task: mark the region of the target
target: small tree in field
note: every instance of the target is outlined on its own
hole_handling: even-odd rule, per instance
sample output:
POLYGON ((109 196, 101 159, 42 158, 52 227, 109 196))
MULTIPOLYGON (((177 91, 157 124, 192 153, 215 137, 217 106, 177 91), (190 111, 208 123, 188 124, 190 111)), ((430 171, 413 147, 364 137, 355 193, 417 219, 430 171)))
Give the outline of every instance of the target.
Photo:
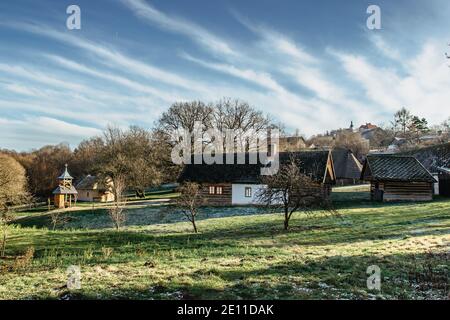
POLYGON ((299 211, 308 212, 312 212, 317 209, 320 209, 335 213, 330 202, 325 197, 320 184, 314 181, 307 175, 302 173, 300 169, 300 164, 295 158, 291 157, 288 163, 281 166, 277 174, 264 177, 262 182, 267 187, 262 189, 255 195, 260 203, 264 203, 272 208, 282 210, 284 217, 284 230, 288 230, 290 220, 294 212, 299 211))
POLYGON ((198 183, 193 183, 189 182, 182 185, 179 189, 180 195, 176 201, 176 206, 185 216, 192 224, 194 229, 195 234, 199 232, 196 225, 196 217, 198 213, 198 208, 203 204, 203 200, 200 192, 201 188, 198 183))
POLYGON ((126 220, 126 216, 125 211, 126 200, 124 196, 125 188, 125 178, 117 176, 114 180, 114 184, 112 188, 115 198, 115 200, 112 207, 108 209, 108 213, 117 231, 118 231, 123 224, 126 220))
POLYGON ((63 212, 60 210, 54 210, 50 212, 50 216, 52 225, 52 230, 54 231, 58 225, 63 225, 69 221, 69 217, 64 216, 63 212))
POLYGON ((0 213, 0 225, 2 237, 0 240, 1 245, 0 246, 0 257, 4 257, 5 255, 6 246, 8 231, 8 225, 13 219, 13 215, 11 215, 8 211, 4 210, 0 213))

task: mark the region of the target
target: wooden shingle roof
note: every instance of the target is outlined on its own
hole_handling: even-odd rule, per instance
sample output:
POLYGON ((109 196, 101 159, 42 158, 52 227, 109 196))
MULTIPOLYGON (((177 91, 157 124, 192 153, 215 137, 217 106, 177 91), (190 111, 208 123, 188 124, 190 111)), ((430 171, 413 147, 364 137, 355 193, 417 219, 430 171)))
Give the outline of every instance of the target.
MULTIPOLYGON (((261 179, 261 170, 265 166, 259 161, 255 164, 249 164, 250 153, 245 155, 245 164, 237 164, 237 154, 227 156, 233 156, 235 160, 233 165, 226 162, 227 155, 222 155, 223 159, 223 164, 207 164, 203 162, 200 164, 186 164, 183 169, 179 177, 178 182, 184 182, 188 181, 202 183, 259 183, 261 179)), ((280 166, 289 162, 291 156, 298 160, 300 164, 301 171, 317 182, 323 182, 326 178, 328 165, 331 157, 329 151, 303 151, 301 152, 283 152, 279 153, 280 166)), ((333 167, 332 177, 334 180, 334 168, 333 167)))
POLYGON ((77 190, 72 186, 68 187, 62 186, 58 186, 53 192, 53 194, 78 194, 77 190))
POLYGON ((362 179, 376 181, 394 181, 417 182, 436 182, 436 181, 427 169, 415 158, 411 156, 385 155, 369 155, 367 158, 362 171, 362 179))
POLYGON ((450 167, 450 143, 445 143, 447 144, 442 144, 423 148, 405 153, 405 155, 413 156, 417 159, 424 165, 426 169, 433 173, 439 172, 438 168, 443 167, 450 167))

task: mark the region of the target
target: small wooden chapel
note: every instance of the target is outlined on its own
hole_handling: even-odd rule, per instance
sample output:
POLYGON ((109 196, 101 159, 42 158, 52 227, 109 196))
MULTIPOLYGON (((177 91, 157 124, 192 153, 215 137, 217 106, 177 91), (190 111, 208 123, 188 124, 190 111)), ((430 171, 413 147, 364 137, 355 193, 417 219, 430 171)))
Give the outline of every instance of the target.
POLYGON ((68 170, 68 166, 66 163, 64 172, 58 177, 59 186, 53 191, 54 199, 54 204, 56 208, 64 208, 72 206, 72 202, 76 204, 78 192, 73 185, 73 177, 69 174, 68 170))

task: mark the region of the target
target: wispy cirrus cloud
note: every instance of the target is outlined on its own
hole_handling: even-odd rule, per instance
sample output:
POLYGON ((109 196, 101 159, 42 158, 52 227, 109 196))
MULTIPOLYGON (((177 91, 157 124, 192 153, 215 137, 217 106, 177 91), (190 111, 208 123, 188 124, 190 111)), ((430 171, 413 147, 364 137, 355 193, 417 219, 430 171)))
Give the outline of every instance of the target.
MULTIPOLYGON (((55 139, 44 130, 20 133, 18 127, 29 125, 59 127, 52 119, 80 127, 61 126, 58 130, 74 130, 87 138, 92 132, 89 128, 99 130, 110 122, 123 127, 133 123, 150 128, 158 116, 173 102, 191 100, 215 101, 225 96, 241 98, 258 108, 273 115, 276 121, 281 121, 291 130, 297 128, 308 136, 349 125, 352 119, 355 123, 374 122, 388 122, 397 109, 404 106, 436 124, 448 116, 450 74, 444 54, 448 50, 444 31, 435 32, 434 24, 441 26, 440 30, 448 30, 448 19, 443 18, 450 8, 446 1, 438 1, 446 10, 434 8, 432 18, 425 12, 418 37, 414 25, 404 31, 404 10, 398 5, 394 25, 385 23, 381 32, 370 32, 360 28, 361 21, 344 21, 335 28, 323 12, 323 20, 297 18, 277 12, 298 5, 294 2, 271 13, 270 18, 264 13, 244 5, 229 16, 229 2, 218 0, 218 9, 207 6, 194 8, 198 3, 178 2, 176 12, 183 12, 182 16, 172 14, 169 9, 174 3, 154 7, 151 0, 120 0, 113 4, 105 17, 95 2, 81 0, 84 28, 78 32, 65 30, 63 25, 38 15, 24 19, 18 14, 0 22, 0 37, 13 45, 0 49, 0 117, 16 136, 17 148, 21 149, 55 139), (205 13, 218 18, 201 25, 205 13), (336 41, 329 35, 339 31, 343 38, 336 41), (95 11, 102 20, 100 25, 90 14, 95 11), (41 134, 43 138, 33 137, 27 140, 25 135, 41 134), (223 32, 215 32, 210 29, 211 23, 223 32), (306 22, 317 25, 314 29, 301 23, 306 22), (121 40, 111 36, 120 30, 121 40), (123 27, 115 23, 119 19, 127 26, 123 27), (309 35, 304 29, 315 30, 309 35), (14 50, 20 50, 16 57, 14 50)), ((345 16, 345 5, 335 9, 345 16)), ((384 13, 396 6, 384 4, 384 13)), ((81 139, 78 134, 70 137, 75 143, 81 139)), ((361 10, 361 20, 365 19, 365 10, 361 10)), ((8 141, 14 141, 11 133, 8 141)), ((420 16, 420 7, 415 10, 420 16)))
POLYGON ((3 22, 2 25, 19 30, 29 32, 56 40, 74 47, 80 48, 94 55, 99 59, 98 62, 109 65, 109 67, 132 73, 156 81, 186 89, 201 91, 206 89, 199 86, 196 82, 176 74, 143 62, 125 55, 114 49, 105 46, 65 32, 58 31, 43 24, 39 24, 12 22, 3 22))
POLYGON ((153 95, 154 97, 166 102, 166 103, 170 103, 176 100, 182 99, 181 96, 174 93, 170 93, 165 90, 159 90, 147 85, 144 85, 138 82, 130 80, 130 79, 110 73, 99 71, 94 68, 86 66, 76 62, 59 56, 51 55, 44 55, 49 59, 66 68, 71 70, 89 75, 94 77, 99 78, 113 82, 139 92, 153 95))
POLYGON ((88 135, 93 136, 100 135, 102 131, 97 128, 85 126, 77 125, 64 121, 55 118, 42 116, 32 117, 29 116, 21 120, 13 120, 0 117, 0 135, 2 138, 2 147, 6 148, 15 149, 17 145, 17 139, 23 139, 34 145, 57 144, 63 142, 72 143, 75 141, 79 141, 88 135))
POLYGON ((224 55, 236 55, 236 53, 229 43, 206 30, 206 29, 190 21, 185 20, 181 17, 173 16, 168 15, 158 10, 144 0, 120 0, 125 6, 133 11, 135 15, 143 19, 144 21, 149 22, 163 29, 189 37, 193 41, 215 54, 224 55))

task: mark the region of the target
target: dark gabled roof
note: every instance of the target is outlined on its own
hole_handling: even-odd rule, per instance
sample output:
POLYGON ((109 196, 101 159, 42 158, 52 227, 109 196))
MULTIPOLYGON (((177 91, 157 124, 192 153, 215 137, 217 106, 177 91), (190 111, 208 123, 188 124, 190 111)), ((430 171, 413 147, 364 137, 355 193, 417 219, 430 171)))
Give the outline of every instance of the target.
POLYGON ((337 148, 332 150, 332 154, 335 171, 337 179, 360 179, 361 176, 362 166, 361 164, 350 150, 341 148, 337 148))
POLYGON ((72 186, 69 188, 62 186, 58 186, 53 192, 53 194, 78 194, 77 190, 72 186))
POLYGON ((416 150, 405 153, 403 155, 409 155, 413 156, 420 161, 425 168, 431 172, 434 173, 438 172, 438 167, 450 167, 450 143, 445 143, 447 144, 442 144, 416 150))
MULTIPOLYGON (((265 167, 259 160, 256 164, 250 164, 249 157, 252 155, 258 160, 259 158, 257 154, 246 154, 239 154, 245 157, 245 164, 237 164, 237 154, 227 156, 233 156, 235 160, 233 165, 225 162, 227 155, 221 155, 223 158, 223 164, 207 164, 203 162, 200 164, 186 164, 183 169, 178 181, 183 182, 189 181, 201 183, 207 182, 210 183, 259 183, 261 178, 261 169, 265 167)), ((304 151, 302 152, 285 152, 279 153, 280 166, 289 162, 291 156, 298 160, 302 171, 318 182, 325 181, 330 151, 304 151)), ((334 170, 332 175, 334 179, 334 170)))
POLYGON ((417 182, 436 182, 436 181, 427 169, 415 158, 411 156, 385 155, 368 155, 361 176, 364 180, 381 181, 394 181, 417 182))

